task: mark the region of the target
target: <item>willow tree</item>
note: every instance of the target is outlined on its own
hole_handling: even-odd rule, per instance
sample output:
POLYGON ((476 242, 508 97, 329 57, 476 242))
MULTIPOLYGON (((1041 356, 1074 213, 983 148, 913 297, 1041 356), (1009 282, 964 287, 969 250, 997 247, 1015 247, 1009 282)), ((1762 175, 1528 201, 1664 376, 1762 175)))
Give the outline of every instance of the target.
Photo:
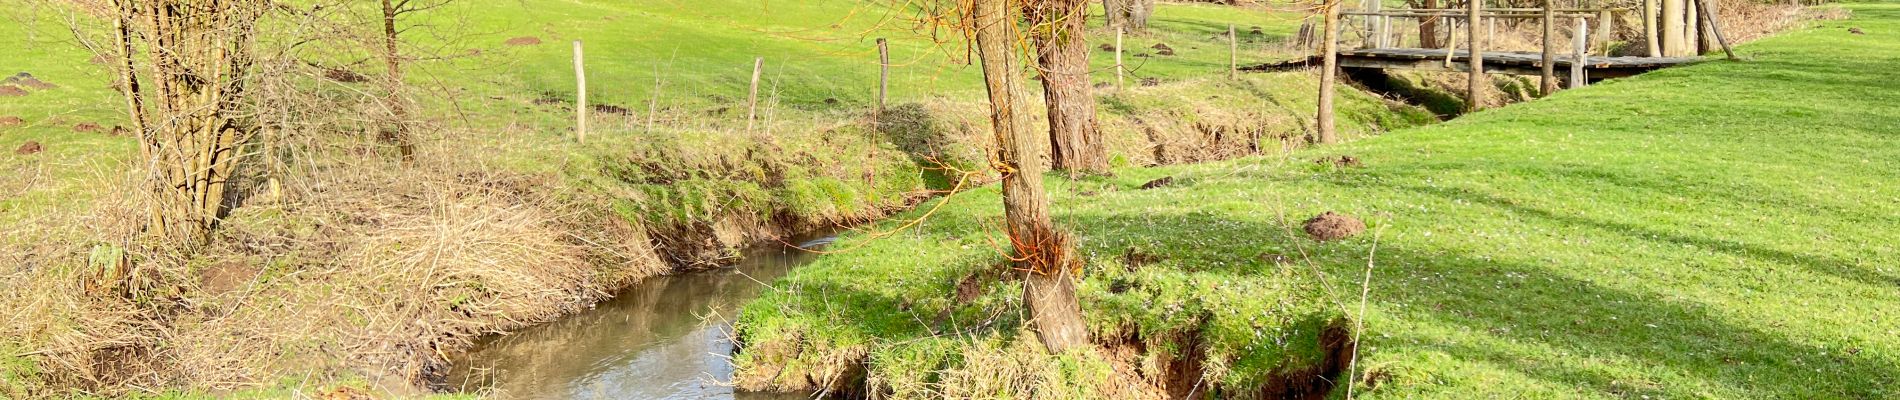
MULTIPOLYGON (((1103 0, 1106 25, 1111 28, 1125 28, 1131 32, 1142 32, 1147 29, 1149 20, 1155 8, 1155 0, 1103 0)), ((1045 2, 1045 0, 1030 0, 1036 2, 1045 2)))
POLYGON ((145 233, 168 243, 190 247, 205 244, 230 200, 230 180, 239 166, 240 151, 258 130, 241 110, 247 95, 246 84, 253 67, 252 49, 256 23, 271 6, 266 0, 115 0, 113 5, 122 89, 133 125, 137 131, 150 199, 145 233), (145 66, 139 66, 140 52, 145 56, 145 66))
POLYGON ((1106 147, 1096 122, 1096 104, 1089 76, 1089 46, 1085 35, 1088 0, 1036 0, 1024 7, 1036 48, 1045 100, 1048 106, 1049 137, 1053 168, 1075 175, 1107 173, 1109 167, 1106 147))
POLYGON ((1027 92, 1024 72, 1016 45, 1020 41, 1016 0, 974 0, 970 7, 977 49, 991 106, 991 118, 998 149, 995 168, 1002 172, 1006 233, 1012 245, 1014 268, 1024 272, 1024 294, 1033 327, 1047 350, 1057 353, 1086 345, 1089 339, 1075 293, 1075 274, 1079 273, 1080 261, 1075 258, 1069 236, 1054 227, 1048 196, 1042 182, 1045 156, 1039 144, 1041 136, 1033 132, 1032 98, 1027 92))

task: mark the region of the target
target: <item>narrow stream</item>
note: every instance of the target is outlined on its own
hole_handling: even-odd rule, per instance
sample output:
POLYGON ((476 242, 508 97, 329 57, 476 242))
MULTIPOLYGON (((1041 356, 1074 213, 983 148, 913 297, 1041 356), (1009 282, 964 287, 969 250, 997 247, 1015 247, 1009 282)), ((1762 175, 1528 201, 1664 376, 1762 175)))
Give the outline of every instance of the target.
MULTIPOLYGON (((731 268, 646 279, 594 308, 550 323, 483 340, 468 352, 454 359, 447 383, 460 392, 493 394, 495 398, 656 399, 807 399, 809 395, 735 392, 727 383, 732 375, 730 324, 743 304, 760 294, 768 283, 814 258, 811 253, 776 244, 748 251, 738 265, 731 268)), ((812 236, 801 246, 814 247, 830 243, 829 236, 812 236)))

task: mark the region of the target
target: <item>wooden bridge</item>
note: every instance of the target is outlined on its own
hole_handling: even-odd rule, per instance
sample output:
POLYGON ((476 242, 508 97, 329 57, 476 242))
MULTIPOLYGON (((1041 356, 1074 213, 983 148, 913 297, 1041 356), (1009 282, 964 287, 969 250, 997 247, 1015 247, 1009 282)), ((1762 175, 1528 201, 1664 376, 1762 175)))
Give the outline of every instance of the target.
MULTIPOLYGON (((1472 1, 1467 9, 1410 9, 1380 10, 1380 0, 1365 0, 1365 11, 1339 12, 1339 17, 1357 19, 1359 23, 1342 23, 1364 40, 1354 50, 1337 42, 1327 44, 1326 48, 1339 48, 1331 55, 1338 68, 1346 69, 1406 69, 1470 73, 1474 83, 1484 73, 1543 76, 1547 92, 1560 76, 1571 87, 1584 86, 1594 81, 1631 76, 1658 69, 1701 61, 1680 44, 1671 44, 1673 57, 1665 57, 1659 36, 1655 0, 1645 0, 1642 8, 1557 9, 1547 0, 1541 8, 1486 8, 1481 1, 1472 1), (1500 51, 1484 47, 1496 33, 1498 20, 1534 20, 1542 23, 1542 47, 1540 52, 1500 51), (1615 35, 1618 15, 1633 15, 1642 19, 1641 37, 1635 40, 1646 45, 1647 56, 1614 56, 1608 50, 1615 35), (1442 43, 1442 48, 1418 48, 1406 47, 1404 29, 1393 30, 1394 20, 1415 21, 1424 35, 1434 30, 1430 24, 1450 24, 1442 41, 1419 37, 1418 43, 1427 47, 1442 43), (1459 24, 1469 30, 1465 48, 1458 48, 1459 24), (1566 44, 1556 40, 1560 25, 1570 25, 1566 44)), ((1282 70, 1326 65, 1328 53, 1309 58, 1244 68, 1250 70, 1282 70)), ((1701 19, 1726 51, 1727 45, 1714 18, 1706 15, 1701 19)), ((1699 9, 1705 0, 1692 0, 1699 9)), ((1303 30, 1302 36, 1318 36, 1303 30)))
MULTIPOLYGON (((1337 54, 1338 67, 1350 69, 1406 69, 1449 72, 1469 72, 1470 53, 1466 50, 1403 48, 1341 49, 1337 54)), ((1594 56, 1584 55, 1580 66, 1576 55, 1562 55, 1552 57, 1558 74, 1571 81, 1570 74, 1581 70, 1584 83, 1632 76, 1654 70, 1697 62, 1703 59, 1696 57, 1594 56)), ((1542 57, 1541 53, 1485 51, 1481 59, 1485 73, 1538 76, 1542 73, 1542 57)), ((1316 55, 1309 58, 1242 68, 1246 70, 1265 71, 1301 69, 1322 65, 1322 56, 1316 55)))

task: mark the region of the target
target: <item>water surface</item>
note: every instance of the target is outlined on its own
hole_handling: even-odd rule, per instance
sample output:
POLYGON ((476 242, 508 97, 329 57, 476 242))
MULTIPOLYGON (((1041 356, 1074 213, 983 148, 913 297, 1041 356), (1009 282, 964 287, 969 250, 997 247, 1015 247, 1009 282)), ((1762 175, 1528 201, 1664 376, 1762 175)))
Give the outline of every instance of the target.
MULTIPOLYGON (((774 245, 748 252, 738 265, 723 269, 646 279, 593 309, 508 335, 492 337, 476 344, 473 350, 454 359, 447 385, 464 392, 491 393, 499 398, 650 399, 804 399, 809 395, 736 392, 726 384, 732 375, 730 325, 742 305, 767 289, 765 285, 812 258, 812 254, 786 246, 774 245)), ((807 244, 817 246, 830 242, 817 236, 807 244)))

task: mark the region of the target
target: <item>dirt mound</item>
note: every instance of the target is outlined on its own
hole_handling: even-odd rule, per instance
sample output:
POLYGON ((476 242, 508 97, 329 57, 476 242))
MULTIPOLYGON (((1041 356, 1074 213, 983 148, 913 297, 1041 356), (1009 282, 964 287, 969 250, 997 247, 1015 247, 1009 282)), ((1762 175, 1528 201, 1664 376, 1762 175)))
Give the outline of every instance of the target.
POLYGON ((1175 55, 1175 50, 1171 47, 1163 43, 1158 43, 1151 48, 1157 50, 1156 55, 1165 56, 1171 56, 1175 55))
POLYGON ((1140 186, 1140 189, 1145 190, 1153 189, 1171 186, 1174 184, 1174 178, 1171 176, 1167 176, 1147 182, 1140 186))
POLYGON ((72 131, 87 133, 100 131, 102 127, 95 123, 87 122, 84 122, 73 125, 72 131))
POLYGON ((1856 35, 1864 35, 1865 33, 1862 29, 1857 27, 1849 28, 1849 32, 1856 35))
POLYGON ((1126 250, 1122 257, 1122 261, 1129 271, 1133 271, 1159 262, 1165 260, 1162 256, 1146 252, 1137 247, 1131 247, 1126 250))
POLYGON ((22 155, 28 155, 38 153, 44 150, 42 145, 35 141, 28 141, 15 150, 15 154, 22 155))
POLYGON ((606 104, 596 104, 591 107, 596 113, 605 114, 610 114, 626 116, 631 114, 631 111, 624 107, 616 105, 606 104))
POLYGON ((200 290, 209 295, 214 296, 242 288, 246 284, 252 281, 259 273, 259 269, 240 262, 224 262, 200 271, 198 281, 200 290))
POLYGON ((10 127, 22 125, 25 123, 24 119, 20 117, 14 116, 6 116, 4 117, 0 117, 0 127, 10 127))
POLYGON ((11 85, 0 85, 0 97, 19 97, 28 95, 30 93, 19 87, 11 85))
POLYGON ((1317 240, 1323 242, 1344 239, 1363 233, 1366 227, 1363 222, 1353 217, 1328 211, 1304 222, 1304 231, 1317 240))
POLYGON ((369 81, 369 78, 359 73, 345 69, 339 68, 326 68, 323 75, 326 79, 338 82, 345 83, 361 83, 369 81))
POLYGON ((0 82, 0 83, 11 84, 30 89, 37 90, 45 90, 54 88, 58 86, 40 80, 29 73, 25 72, 21 72, 13 76, 7 78, 0 82))
POLYGON ((1356 157, 1348 155, 1342 155, 1338 156, 1323 157, 1315 161, 1321 165, 1329 165, 1342 168, 1358 168, 1363 166, 1362 161, 1356 157))
POLYGON ((115 125, 111 130, 109 134, 113 136, 124 136, 130 134, 130 131, 122 126, 115 125))
POLYGON ((543 44, 541 38, 530 36, 526 36, 524 37, 518 37, 509 39, 503 43, 506 45, 513 46, 530 46, 543 44))

